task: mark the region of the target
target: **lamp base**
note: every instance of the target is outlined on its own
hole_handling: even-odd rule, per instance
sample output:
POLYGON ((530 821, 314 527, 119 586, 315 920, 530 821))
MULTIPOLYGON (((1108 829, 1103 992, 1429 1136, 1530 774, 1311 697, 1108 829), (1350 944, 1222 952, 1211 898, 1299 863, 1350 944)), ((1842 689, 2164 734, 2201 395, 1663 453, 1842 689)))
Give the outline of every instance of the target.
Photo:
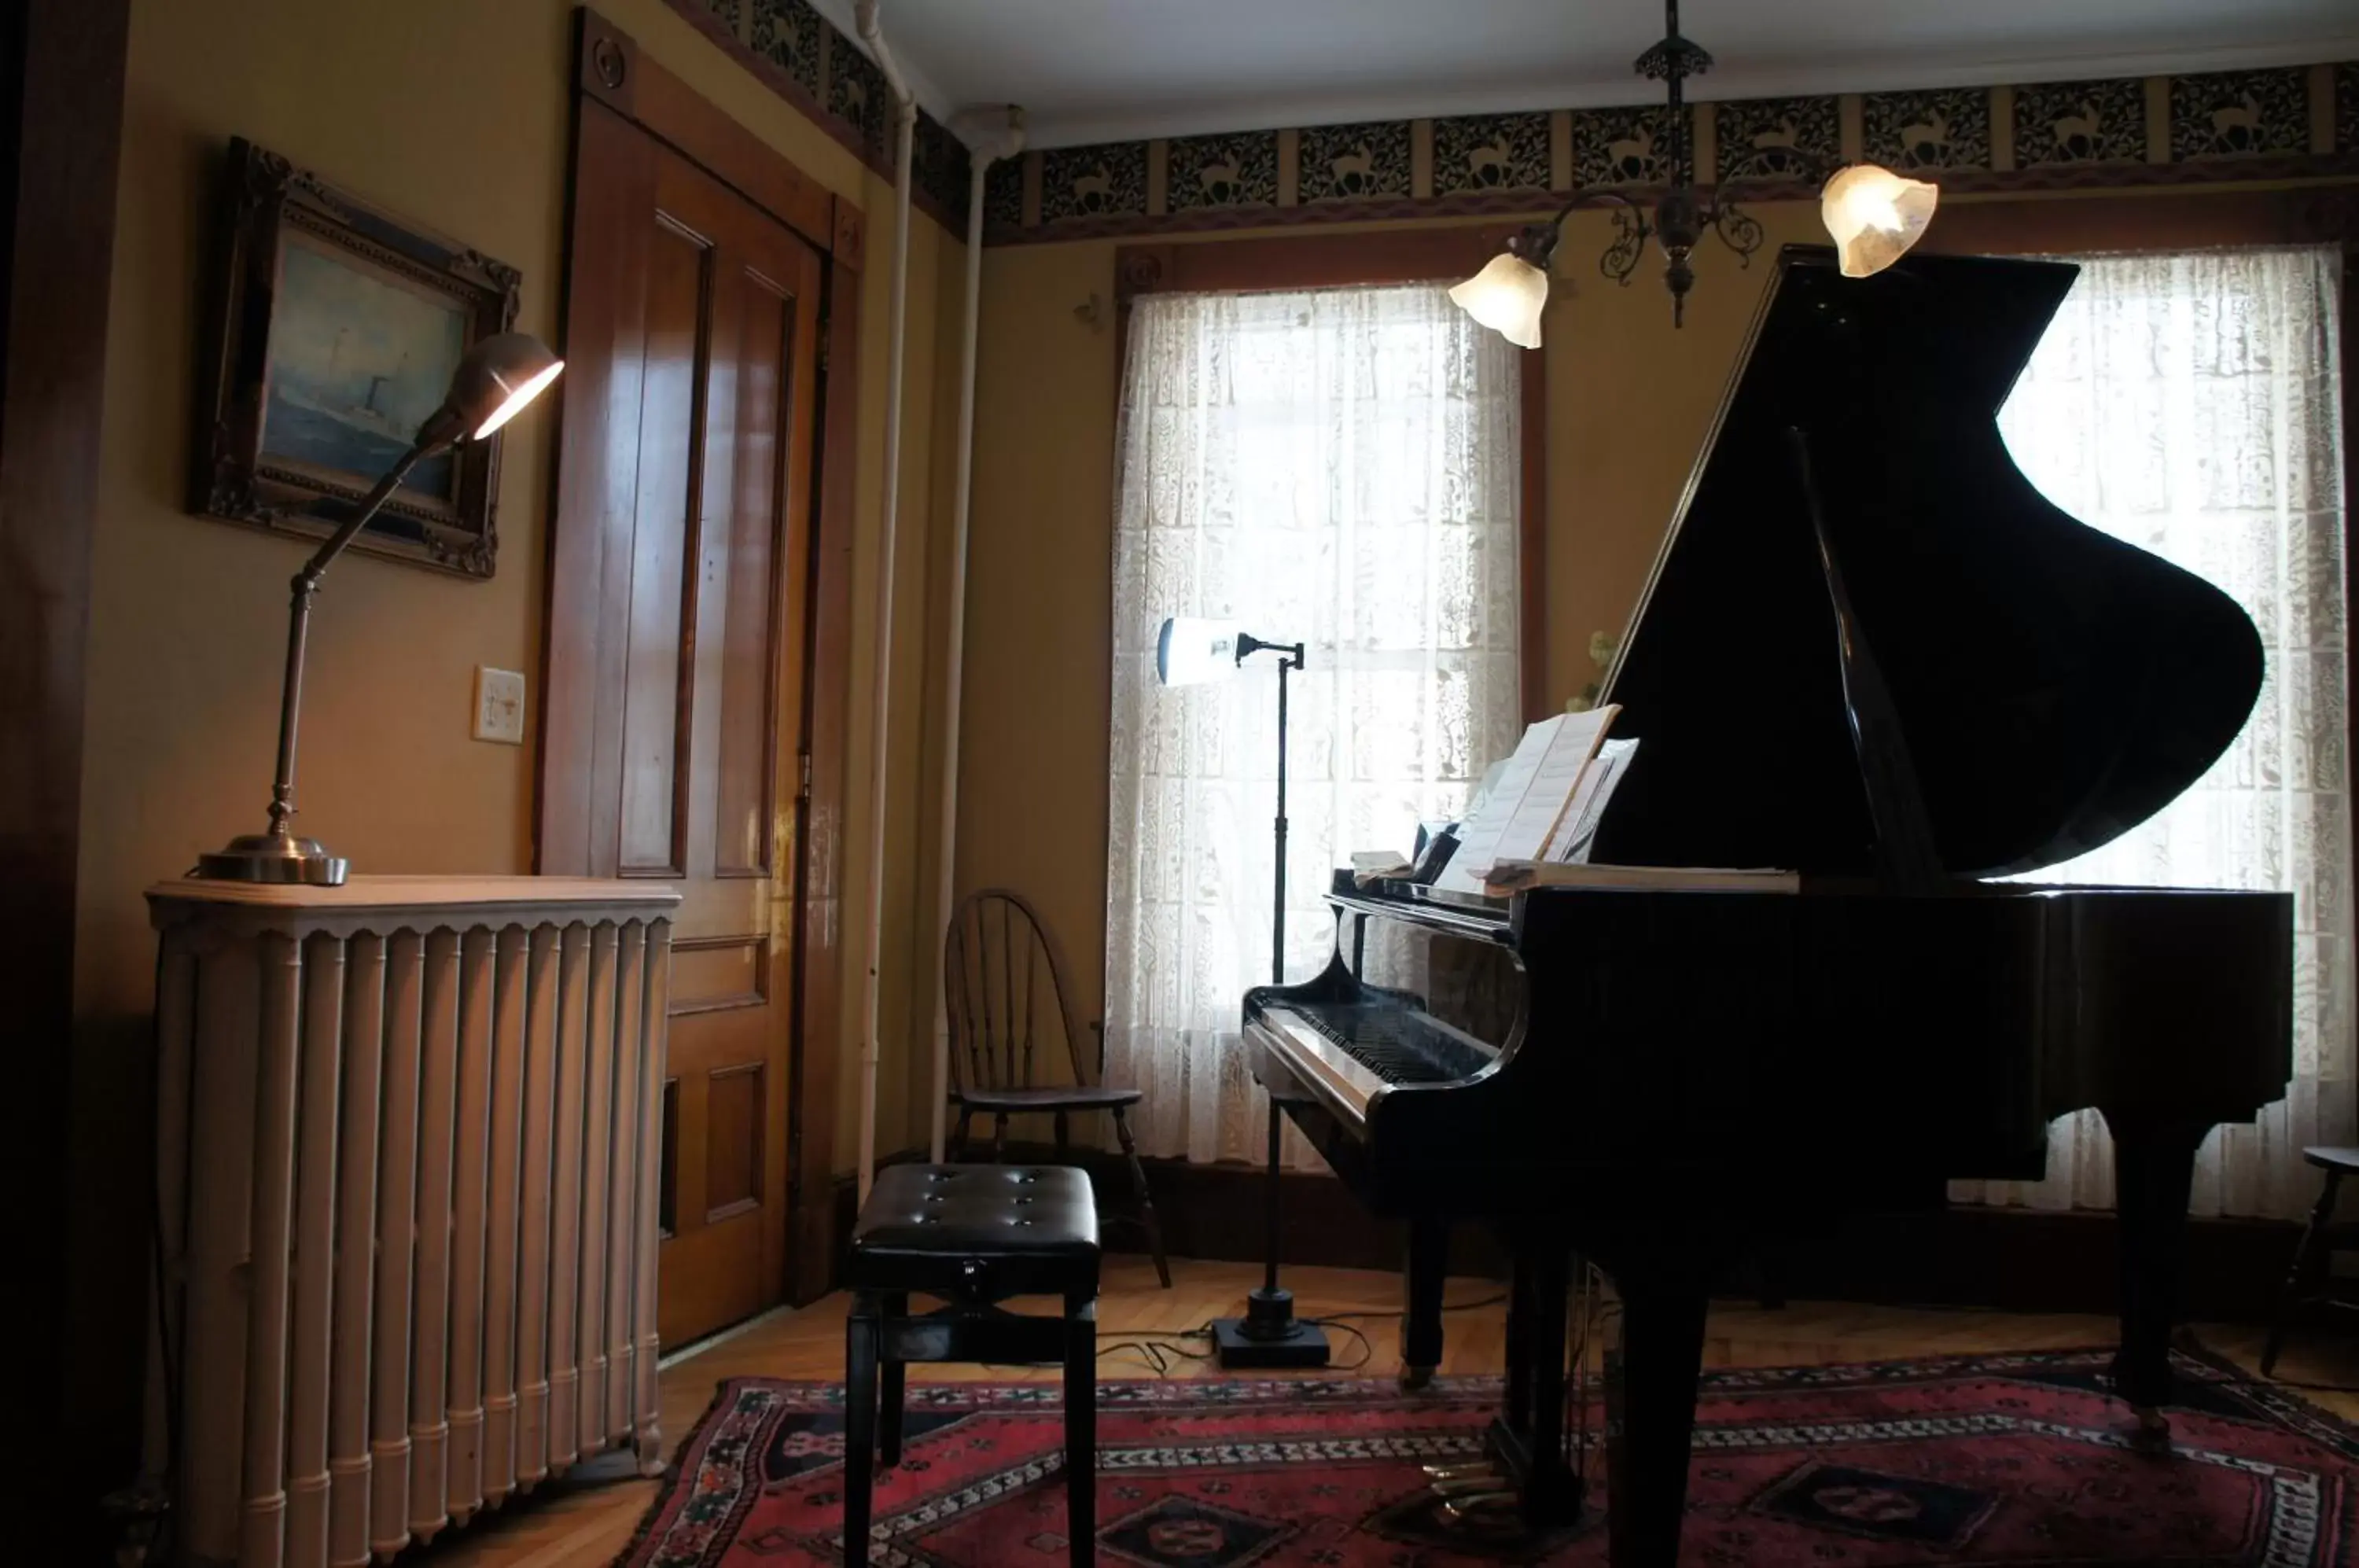
POLYGON ((265 834, 238 835, 223 850, 200 855, 194 877, 204 879, 281 885, 342 886, 349 874, 349 861, 328 853, 317 840, 265 834))
POLYGON ((1290 1291, 1261 1289, 1249 1293, 1246 1318, 1215 1320, 1212 1324, 1218 1361, 1223 1369, 1325 1367, 1331 1360, 1330 1345, 1321 1327, 1293 1317, 1290 1291))

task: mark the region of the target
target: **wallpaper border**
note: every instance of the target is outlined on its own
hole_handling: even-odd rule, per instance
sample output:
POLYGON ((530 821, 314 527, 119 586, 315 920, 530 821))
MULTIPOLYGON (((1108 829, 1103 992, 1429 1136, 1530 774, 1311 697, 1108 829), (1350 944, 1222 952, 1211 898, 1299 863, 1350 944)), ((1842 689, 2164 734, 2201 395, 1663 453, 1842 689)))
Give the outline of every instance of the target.
MULTIPOLYGON (((2359 174, 2359 60, 2210 73, 1700 103, 1691 106, 1698 182, 1739 184, 1750 200, 1807 200, 1816 182, 1798 177, 1810 156, 1868 158, 1930 176, 1955 193, 2029 192, 2347 178, 2359 174)), ((1622 105, 1238 131, 1029 151, 990 168, 984 200, 986 245, 1347 223, 1527 213, 1563 201, 1601 201, 1608 192, 1642 199, 1659 189, 1661 104, 1622 105)), ((774 92, 888 180, 893 174, 889 104, 877 68, 805 0, 664 0, 774 92)), ((913 156, 915 205, 963 235, 973 169, 968 148, 921 108, 913 156)))
MULTIPOLYGON (((889 182, 895 175, 889 96, 878 69, 859 48, 804 0, 664 0, 669 8, 685 18, 754 76, 889 182)), ((913 152, 913 204, 963 238, 972 180, 969 150, 950 130, 920 107, 913 152)))
MULTIPOLYGON (((2359 174, 2359 61, 2187 75, 1705 103, 1691 105, 1699 183, 1736 183, 1750 200, 1809 200, 1817 183, 1801 176, 1810 155, 1874 158, 1960 193, 2049 191, 2347 178, 2359 174)), ((1340 223, 1508 214, 1658 191, 1664 170, 1654 144, 1665 111, 1645 104, 1292 128, 1034 151, 991 169, 986 187, 985 244, 1007 245, 1340 223), (1207 180, 1193 147, 1208 140, 1275 153, 1275 180, 1224 178, 1232 158, 1207 180), (1189 146, 1185 171, 1175 170, 1175 147, 1189 146)))

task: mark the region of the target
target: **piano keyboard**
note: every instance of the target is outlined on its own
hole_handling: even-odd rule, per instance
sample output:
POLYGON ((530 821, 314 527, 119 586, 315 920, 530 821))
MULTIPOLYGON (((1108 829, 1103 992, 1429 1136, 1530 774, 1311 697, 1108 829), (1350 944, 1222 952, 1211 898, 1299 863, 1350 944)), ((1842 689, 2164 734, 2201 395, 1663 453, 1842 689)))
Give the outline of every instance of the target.
POLYGON ((1376 1092, 1395 1084, 1451 1083, 1468 1078, 1495 1060, 1495 1052, 1425 1015, 1397 1005, 1332 1005, 1266 1007, 1258 1020, 1266 1047, 1297 1072, 1297 1075, 1354 1118, 1364 1122, 1368 1102, 1376 1092))

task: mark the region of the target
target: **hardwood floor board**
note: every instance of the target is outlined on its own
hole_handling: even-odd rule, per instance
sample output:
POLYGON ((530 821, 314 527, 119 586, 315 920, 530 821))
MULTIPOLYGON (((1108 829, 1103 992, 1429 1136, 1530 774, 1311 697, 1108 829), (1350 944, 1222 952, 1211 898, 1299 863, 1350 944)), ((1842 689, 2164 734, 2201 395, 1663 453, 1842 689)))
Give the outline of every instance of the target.
MULTIPOLYGON (((2111 1317, 1796 1301, 1776 1311, 1734 1300, 1716 1304, 1708 1322, 1705 1364, 1716 1367, 1804 1365, 2111 1344, 2116 1332, 2111 1317)), ((602 1568, 625 1549, 657 1490, 654 1482, 635 1478, 598 1483, 554 1482, 401 1559, 418 1568, 602 1568)), ((778 1314, 665 1369, 661 1376, 662 1425, 669 1454, 706 1410, 718 1381, 741 1375, 827 1381, 841 1377, 846 1298, 840 1292, 799 1312, 778 1314)), ((1179 1333, 1240 1312, 1245 1292, 1261 1282, 1257 1265, 1172 1258, 1173 1289, 1160 1290, 1147 1260, 1117 1255, 1107 1259, 1100 1308, 1101 1344, 1179 1333)), ((1284 1278, 1302 1316, 1349 1319, 1367 1339, 1366 1376, 1396 1374, 1399 1280, 1389 1273, 1297 1267, 1284 1278)), ((1497 1281, 1463 1278, 1451 1280, 1445 1301, 1457 1307, 1445 1317, 1445 1374, 1495 1373, 1502 1366, 1506 1315, 1497 1281)), ((2314 1330, 2293 1336, 2277 1370, 2289 1382, 2359 1386, 2359 1344, 2346 1334, 2314 1330)), ((2205 1324, 2195 1331, 2205 1346, 2252 1371, 2264 1337, 2256 1326, 2205 1324)), ((917 1382, 1054 1379, 1056 1368, 942 1366, 912 1368, 917 1382)), ((1137 1352, 1125 1349, 1101 1357, 1101 1377, 1108 1380, 1139 1380, 1155 1375, 1137 1352)), ((2296 1388, 2305 1397, 2348 1419, 2359 1420, 2359 1393, 2296 1388)), ((1176 1363, 1173 1376, 1219 1376, 1210 1359, 1176 1363)), ((1340 1365, 1359 1355, 1351 1334, 1331 1329, 1340 1365)), ((1054 1311, 1046 1300, 1015 1305, 1054 1311)))

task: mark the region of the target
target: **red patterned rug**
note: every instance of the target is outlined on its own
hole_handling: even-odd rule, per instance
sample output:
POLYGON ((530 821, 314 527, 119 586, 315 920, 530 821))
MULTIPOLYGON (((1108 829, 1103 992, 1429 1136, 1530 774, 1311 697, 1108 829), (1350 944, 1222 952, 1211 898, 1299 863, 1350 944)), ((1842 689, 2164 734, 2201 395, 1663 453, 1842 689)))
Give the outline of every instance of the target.
MULTIPOLYGON (((2124 1411, 2102 1391, 2107 1351, 1954 1357, 1830 1367, 1706 1372, 1692 1461, 1682 1563, 1873 1568, 1895 1564, 2245 1564, 2300 1568, 2352 1562, 2359 1432, 2270 1386, 2184 1356, 2173 1454, 2149 1457, 2126 1446, 2124 1411)), ((1606 1557, 1601 1511, 1545 1539, 1472 1532, 1438 1511, 1419 1466, 1474 1456, 1498 1394, 1495 1378, 1455 1378, 1412 1396, 1384 1381, 1164 1381, 1100 1387, 1099 1561, 1154 1568, 1445 1568, 1461 1563, 1602 1564, 1606 1557)), ((841 1563, 842 1390, 832 1386, 742 1378, 723 1384, 623 1564, 629 1568, 785 1568, 841 1563)), ((1054 1384, 913 1386, 904 1464, 879 1475, 874 1563, 934 1568, 1055 1568, 1065 1562, 1059 1399, 1054 1384)))

